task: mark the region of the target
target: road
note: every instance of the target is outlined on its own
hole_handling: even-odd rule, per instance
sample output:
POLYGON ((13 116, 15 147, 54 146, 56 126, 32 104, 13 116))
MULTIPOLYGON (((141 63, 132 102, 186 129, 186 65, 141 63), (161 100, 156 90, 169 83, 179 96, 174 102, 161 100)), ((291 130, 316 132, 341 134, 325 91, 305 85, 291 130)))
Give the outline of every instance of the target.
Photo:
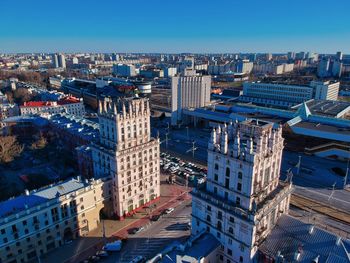
POLYGON ((135 235, 130 235, 125 245, 121 251, 113 254, 102 262, 110 263, 121 262, 130 262, 135 257, 139 255, 144 256, 147 258, 151 258, 158 253, 164 248, 170 244, 177 241, 180 242, 189 237, 190 231, 187 226, 187 223, 190 222, 191 214, 191 208, 190 203, 188 200, 176 208, 175 211, 168 215, 164 215, 159 221, 151 223, 145 230, 135 235))

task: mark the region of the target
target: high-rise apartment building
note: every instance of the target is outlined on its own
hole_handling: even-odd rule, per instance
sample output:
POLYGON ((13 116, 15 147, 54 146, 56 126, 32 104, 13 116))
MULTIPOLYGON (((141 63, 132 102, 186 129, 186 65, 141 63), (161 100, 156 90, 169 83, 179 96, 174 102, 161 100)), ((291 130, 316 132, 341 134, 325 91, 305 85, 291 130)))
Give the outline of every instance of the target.
POLYGON ((131 77, 136 75, 135 66, 130 64, 131 65, 125 64, 115 64, 117 65, 113 65, 113 74, 116 74, 118 76, 127 77, 131 77))
MULTIPOLYGON (((323 57, 320 61, 317 68, 317 73, 318 77, 322 78, 333 77, 339 78, 340 77, 342 72, 342 68, 343 64, 342 64, 341 60, 337 59, 332 59, 325 57, 323 57)), ((337 53, 337 57, 342 57, 342 55, 338 55, 337 53)))
POLYGON ((199 75, 195 74, 193 70, 185 70, 185 74, 172 77, 171 80, 172 95, 172 99, 171 112, 172 110, 171 121, 172 125, 178 125, 182 120, 182 109, 189 108, 194 108, 206 106, 210 103, 211 85, 211 76, 199 75))
POLYGON ((56 68, 66 68, 66 62, 64 54, 60 54, 62 53, 58 54, 53 54, 52 56, 53 66, 56 68))
POLYGON ((208 146, 208 168, 207 181, 205 187, 194 189, 192 193, 192 235, 205 231, 214 235, 222 243, 222 249, 216 262, 230 263, 235 262, 251 262, 255 259, 259 245, 270 232, 275 225, 277 220, 283 213, 287 213, 289 208, 290 195, 292 188, 290 182, 279 182, 283 146, 282 127, 274 128, 272 123, 263 122, 255 120, 250 120, 243 122, 220 126, 213 130, 208 146))
POLYGON ((57 54, 53 54, 52 56, 52 60, 53 62, 52 63, 55 68, 59 68, 58 55, 57 54))
POLYGON ((336 59, 340 61, 343 59, 343 53, 340 51, 339 50, 336 54, 336 59))
POLYGON ((253 62, 249 62, 249 60, 241 60, 235 64, 235 72, 239 73, 243 73, 250 74, 253 68, 253 62))
POLYGON ((288 52, 287 54, 288 60, 294 60, 295 58, 295 52, 288 52))
POLYGON ((58 57, 59 66, 62 68, 66 68, 66 62, 65 55, 63 54, 59 54, 58 57))
POLYGON ((108 177, 112 177, 113 185, 113 210, 115 215, 121 219, 125 216, 131 213, 136 209, 160 197, 159 139, 151 138, 150 121, 150 108, 148 98, 127 98, 116 100, 109 98, 105 98, 99 102, 99 108, 98 112, 100 128, 100 140, 99 144, 91 144, 94 173, 95 178, 108 177))

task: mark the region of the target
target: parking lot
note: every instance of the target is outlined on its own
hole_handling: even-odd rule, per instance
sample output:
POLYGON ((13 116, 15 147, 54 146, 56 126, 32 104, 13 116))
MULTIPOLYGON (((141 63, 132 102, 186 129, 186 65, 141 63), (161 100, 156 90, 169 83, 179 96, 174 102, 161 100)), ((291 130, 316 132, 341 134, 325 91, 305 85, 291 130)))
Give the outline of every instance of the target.
POLYGON ((186 162, 177 157, 172 156, 166 153, 161 153, 160 158, 161 156, 160 166, 165 173, 169 174, 168 183, 172 183, 176 180, 185 184, 189 186, 195 186, 201 184, 205 182, 206 178, 207 169, 196 164, 190 162, 186 162), (176 176, 181 177, 176 179, 176 176), (183 180, 179 179, 182 178, 183 180))

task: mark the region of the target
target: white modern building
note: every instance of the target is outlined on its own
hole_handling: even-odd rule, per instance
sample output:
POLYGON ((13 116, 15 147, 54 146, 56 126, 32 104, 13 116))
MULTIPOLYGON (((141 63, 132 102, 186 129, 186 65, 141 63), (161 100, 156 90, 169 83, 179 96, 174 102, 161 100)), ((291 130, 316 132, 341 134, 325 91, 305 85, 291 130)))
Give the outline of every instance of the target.
POLYGON ((174 76, 171 80, 172 97, 171 114, 171 121, 172 125, 176 125, 182 122, 182 109, 189 108, 196 108, 205 106, 210 104, 211 84, 211 76, 198 75, 190 71, 186 71, 187 73, 183 75, 174 76))
POLYGON ((208 145, 208 168, 207 181, 205 187, 197 188, 192 191, 192 232, 193 236, 205 230, 213 235, 222 243, 217 262, 232 263, 255 262, 259 245, 271 231, 282 214, 288 213, 290 197, 292 188, 289 182, 279 182, 282 153, 283 148, 282 127, 274 128, 272 123, 263 122, 252 120, 248 120, 244 122, 220 126, 212 131, 211 138, 208 145))
POLYGON ((339 86, 339 82, 335 82, 325 81, 327 82, 312 81, 309 86, 283 84, 279 83, 246 82, 243 85, 243 96, 239 99, 242 101, 259 103, 264 104, 269 104, 278 106, 292 106, 312 99, 323 100, 337 100, 338 96, 339 86))
POLYGON ((126 216, 135 212, 135 210, 159 198, 160 194, 159 139, 151 138, 150 121, 150 112, 149 101, 145 98, 133 99, 127 98, 116 101, 106 97, 104 100, 99 102, 99 108, 98 112, 100 128, 100 142, 97 144, 91 144, 94 174, 95 178, 112 177, 113 185, 113 210, 116 217, 122 219, 126 216))
POLYGON ((340 86, 340 82, 320 81, 311 81, 310 85, 314 90, 314 96, 313 98, 317 100, 334 100, 334 101, 338 100, 338 95, 340 86))

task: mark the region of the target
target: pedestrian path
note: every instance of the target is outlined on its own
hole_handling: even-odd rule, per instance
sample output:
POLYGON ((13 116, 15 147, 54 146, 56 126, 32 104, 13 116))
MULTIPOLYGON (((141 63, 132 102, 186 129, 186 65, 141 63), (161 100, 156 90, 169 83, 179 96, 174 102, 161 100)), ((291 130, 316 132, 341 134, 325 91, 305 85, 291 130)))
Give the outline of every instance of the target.
POLYGON ((168 224, 157 231, 157 233, 147 233, 147 230, 139 235, 132 238, 130 238, 128 242, 133 242, 133 238, 140 240, 135 241, 135 246, 131 249, 121 254, 120 263, 129 262, 137 256, 143 256, 149 258, 153 256, 160 251, 165 247, 173 242, 178 239, 189 233, 185 231, 189 231, 188 224, 190 221, 190 216, 180 216, 172 217, 171 214, 164 216, 164 219, 167 220, 168 224))

